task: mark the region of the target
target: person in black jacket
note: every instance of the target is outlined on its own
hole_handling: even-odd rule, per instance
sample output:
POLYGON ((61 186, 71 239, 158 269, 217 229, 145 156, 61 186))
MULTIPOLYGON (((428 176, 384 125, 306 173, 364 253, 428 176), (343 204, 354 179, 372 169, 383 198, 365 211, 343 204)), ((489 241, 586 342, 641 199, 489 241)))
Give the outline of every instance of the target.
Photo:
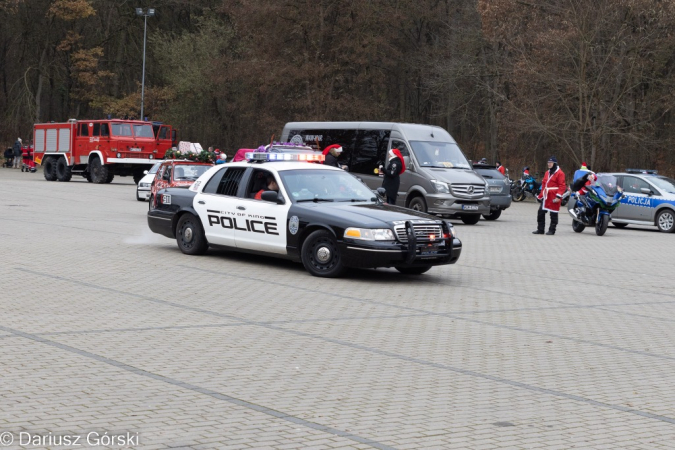
POLYGON ((334 144, 327 147, 323 150, 323 154, 325 157, 323 164, 326 165, 335 167, 345 169, 346 166, 339 164, 338 159, 343 151, 343 147, 338 144, 334 144))
POLYGON ((21 138, 17 138, 17 140, 14 145, 13 147, 14 155, 14 161, 13 168, 18 169, 21 167, 22 155, 22 142, 21 138))
POLYGON ((382 186, 386 190, 387 203, 395 205, 399 187, 400 185, 400 175, 405 171, 405 167, 402 155, 398 149, 394 148, 395 149, 390 149, 387 155, 388 159, 386 163, 386 168, 380 165, 379 169, 384 175, 382 186))

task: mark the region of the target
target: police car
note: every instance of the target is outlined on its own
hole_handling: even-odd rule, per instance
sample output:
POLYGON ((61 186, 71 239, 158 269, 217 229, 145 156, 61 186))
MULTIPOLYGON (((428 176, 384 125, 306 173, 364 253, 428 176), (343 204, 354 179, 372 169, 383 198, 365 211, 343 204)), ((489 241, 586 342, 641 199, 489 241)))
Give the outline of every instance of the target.
POLYGON ((657 226, 661 232, 675 232, 675 180, 659 175, 653 170, 627 169, 625 173, 613 173, 617 178, 618 185, 622 187, 625 195, 620 206, 612 215, 612 223, 617 227, 622 228, 632 224, 638 225, 657 226))
POLYGON ((262 254, 302 262, 307 271, 316 276, 337 278, 348 267, 361 268, 394 267, 404 274, 422 274, 433 266, 456 263, 463 247, 451 223, 427 214, 383 203, 368 187, 351 174, 340 169, 306 162, 323 160, 322 154, 249 153, 246 161, 212 167, 188 189, 168 188, 159 191, 150 206, 147 223, 153 232, 175 239, 181 252, 192 255, 202 254, 210 247, 262 254))

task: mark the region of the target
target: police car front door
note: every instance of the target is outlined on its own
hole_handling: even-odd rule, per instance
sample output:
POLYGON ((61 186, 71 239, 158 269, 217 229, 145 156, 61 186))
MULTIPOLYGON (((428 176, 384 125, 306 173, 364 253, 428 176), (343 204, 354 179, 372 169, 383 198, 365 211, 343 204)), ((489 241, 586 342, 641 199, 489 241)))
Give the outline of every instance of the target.
MULTIPOLYGON (((287 241, 287 217, 291 204, 282 189, 280 194, 286 199, 284 204, 281 204, 250 198, 256 193, 247 188, 247 195, 237 199, 235 205, 237 216, 236 226, 234 230, 235 240, 237 248, 287 255, 286 245, 287 241)), ((282 185, 276 176, 277 185, 282 185)))
POLYGON ((622 201, 618 209, 618 217, 630 220, 650 220, 650 215, 652 210, 651 202, 652 200, 648 194, 642 193, 641 188, 651 188, 650 184, 639 178, 631 176, 624 176, 622 182, 625 197, 622 201))

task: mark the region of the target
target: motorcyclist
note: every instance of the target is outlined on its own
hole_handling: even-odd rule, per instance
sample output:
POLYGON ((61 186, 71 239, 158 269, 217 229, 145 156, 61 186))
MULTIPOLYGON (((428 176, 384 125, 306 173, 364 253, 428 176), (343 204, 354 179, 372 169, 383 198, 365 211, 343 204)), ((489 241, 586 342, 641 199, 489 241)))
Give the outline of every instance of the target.
POLYGON ((581 168, 575 172, 573 182, 571 189, 573 192, 577 192, 577 195, 582 205, 581 207, 572 209, 572 214, 576 219, 585 214, 588 206, 587 197, 588 191, 585 187, 592 185, 597 179, 597 175, 588 168, 586 163, 582 162, 581 168))

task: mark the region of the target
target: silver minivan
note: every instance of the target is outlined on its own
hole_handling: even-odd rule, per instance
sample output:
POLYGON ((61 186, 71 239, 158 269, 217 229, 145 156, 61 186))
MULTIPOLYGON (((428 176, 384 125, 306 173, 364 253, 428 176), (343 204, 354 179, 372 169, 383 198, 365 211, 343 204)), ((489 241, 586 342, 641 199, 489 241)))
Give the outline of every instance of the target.
POLYGON ((344 148, 339 162, 348 166, 350 172, 362 179, 372 190, 381 186, 382 178, 377 169, 384 162, 389 149, 398 148, 403 156, 406 170, 401 176, 397 204, 416 210, 449 217, 457 217, 467 224, 476 224, 482 215, 490 215, 490 196, 487 182, 476 173, 452 136, 444 128, 428 125, 382 122, 292 122, 285 125, 281 138, 282 142, 302 143, 321 149, 333 144, 339 144, 344 148))

